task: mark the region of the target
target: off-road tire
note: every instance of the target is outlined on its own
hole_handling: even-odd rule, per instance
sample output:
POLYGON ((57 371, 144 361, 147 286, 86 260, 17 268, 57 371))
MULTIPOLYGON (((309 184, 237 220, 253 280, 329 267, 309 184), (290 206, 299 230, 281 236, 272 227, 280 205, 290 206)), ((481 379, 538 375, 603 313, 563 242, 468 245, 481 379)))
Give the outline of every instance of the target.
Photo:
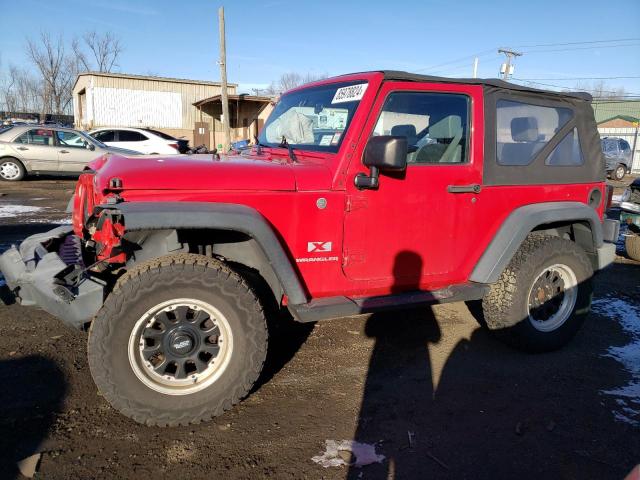
POLYGON ((5 181, 10 181, 14 182, 16 181, 20 181, 24 179, 26 175, 26 170, 23 164, 17 159, 10 157, 6 158, 0 159, 0 169, 2 169, 3 165, 7 163, 14 164, 16 168, 17 166, 18 172, 17 176, 10 178, 6 178, 0 174, 0 180, 5 181))
POLYGON ((634 260, 640 261, 640 235, 633 234, 629 234, 625 240, 625 249, 629 257, 634 260))
POLYGON ((261 303, 245 280, 221 261, 194 254, 175 254, 145 262, 125 273, 119 280, 91 324, 88 339, 88 359, 91 373, 100 393, 115 409, 139 423, 160 426, 173 426, 199 423, 220 415, 237 403, 248 394, 261 372, 266 354, 268 337, 265 317, 261 303), (193 298, 215 305, 226 317, 233 333, 233 347, 227 367, 216 381, 202 390, 184 395, 167 395, 151 389, 136 376, 130 363, 128 344, 134 326, 149 308, 169 300, 184 297, 193 298))
POLYGON ((583 249, 570 240, 533 233, 527 237, 501 276, 498 282, 492 285, 489 291, 482 300, 482 323, 498 338, 509 345, 528 352, 542 352, 556 350, 565 345, 578 331, 590 309, 592 293, 591 279, 593 274, 592 266, 583 249), (547 268, 559 264, 568 267, 575 275, 577 282, 577 296, 574 307, 567 319, 554 330, 543 332, 535 328, 529 316, 529 295, 534 282, 547 268))
POLYGON ((617 181, 622 181, 624 178, 627 172, 627 170, 626 166, 622 164, 618 164, 611 174, 612 178, 617 181))

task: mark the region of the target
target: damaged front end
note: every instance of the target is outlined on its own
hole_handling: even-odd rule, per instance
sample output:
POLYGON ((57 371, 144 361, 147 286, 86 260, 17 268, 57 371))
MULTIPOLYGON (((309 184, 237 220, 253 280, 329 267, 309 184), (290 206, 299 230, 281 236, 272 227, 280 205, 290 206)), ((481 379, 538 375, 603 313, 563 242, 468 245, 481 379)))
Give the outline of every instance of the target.
POLYGON ((18 247, 14 246, 0 256, 0 269, 8 286, 22 305, 39 307, 76 328, 83 328, 93 317, 101 307, 117 276, 112 273, 126 260, 126 255, 119 249, 124 228, 117 217, 95 205, 104 201, 110 204, 111 198, 97 198, 93 189, 93 174, 85 173, 79 179, 73 199, 73 226, 60 226, 50 231, 28 237, 18 247))
POLYGON ((72 226, 61 226, 47 232, 31 236, 22 242, 19 248, 13 246, 0 257, 0 268, 7 284, 22 305, 36 305, 74 327, 81 328, 92 318, 102 305, 106 282, 88 273, 85 269, 80 238, 73 234, 72 226))

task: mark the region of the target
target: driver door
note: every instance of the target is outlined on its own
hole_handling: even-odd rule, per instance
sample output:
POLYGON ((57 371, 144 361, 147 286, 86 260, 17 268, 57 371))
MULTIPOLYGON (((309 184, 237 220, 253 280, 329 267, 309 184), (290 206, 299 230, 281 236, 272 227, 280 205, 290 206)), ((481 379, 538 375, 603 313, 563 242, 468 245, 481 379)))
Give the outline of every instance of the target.
POLYGON ((468 250, 473 249, 474 233, 481 221, 474 213, 481 194, 473 192, 474 185, 481 185, 482 139, 482 89, 475 85, 420 84, 405 82, 388 82, 383 85, 350 166, 347 191, 348 197, 344 223, 343 268, 345 275, 373 296, 412 290, 430 290, 465 281, 468 250), (362 154, 368 138, 375 135, 406 136, 409 146, 406 171, 399 175, 380 173, 378 190, 357 190, 352 179, 359 173, 369 174, 369 170, 362 165, 362 154))

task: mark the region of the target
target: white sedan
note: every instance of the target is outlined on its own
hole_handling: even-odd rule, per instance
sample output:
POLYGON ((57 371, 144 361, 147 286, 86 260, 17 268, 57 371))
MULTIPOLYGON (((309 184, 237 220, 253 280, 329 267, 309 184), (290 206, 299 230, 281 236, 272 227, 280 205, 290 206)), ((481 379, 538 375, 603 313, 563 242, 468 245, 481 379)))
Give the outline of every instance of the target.
POLYGON ((188 147, 188 142, 184 140, 179 140, 171 136, 159 131, 149 129, 137 128, 107 127, 92 130, 89 133, 92 137, 109 146, 130 149, 146 154, 170 154, 183 153, 188 147))

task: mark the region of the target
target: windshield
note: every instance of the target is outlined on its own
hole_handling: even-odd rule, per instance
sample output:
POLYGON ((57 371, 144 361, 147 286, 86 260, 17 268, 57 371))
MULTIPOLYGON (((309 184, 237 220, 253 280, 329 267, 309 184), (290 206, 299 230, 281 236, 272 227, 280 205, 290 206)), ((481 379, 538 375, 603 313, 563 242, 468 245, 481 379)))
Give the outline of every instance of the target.
POLYGON ((275 147, 289 144, 297 149, 326 152, 337 152, 345 133, 362 98, 368 85, 366 82, 356 81, 329 84, 316 87, 305 88, 282 96, 267 121, 259 136, 259 141, 262 145, 275 147))

